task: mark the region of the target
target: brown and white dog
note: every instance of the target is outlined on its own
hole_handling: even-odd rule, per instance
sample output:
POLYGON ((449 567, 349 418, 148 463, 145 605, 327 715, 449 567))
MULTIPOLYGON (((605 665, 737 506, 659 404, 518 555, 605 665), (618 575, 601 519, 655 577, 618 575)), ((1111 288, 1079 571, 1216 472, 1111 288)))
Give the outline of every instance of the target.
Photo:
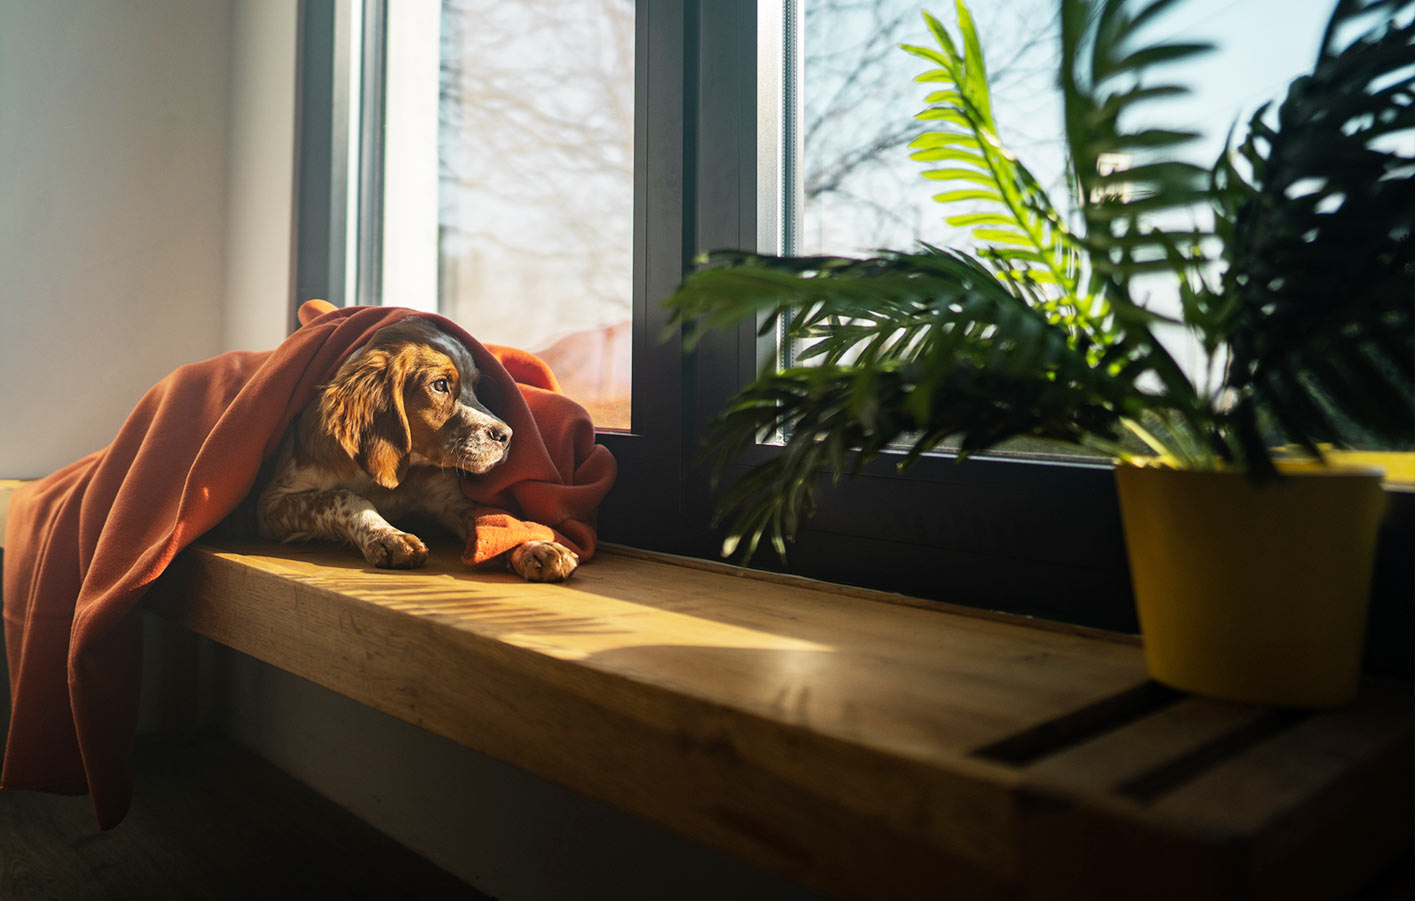
MULTIPOLYGON (((327 539, 352 543, 372 566, 413 569, 426 563, 428 549, 417 536, 394 527, 389 521, 419 513, 438 521, 465 543, 474 535, 477 508, 461 491, 458 473, 485 474, 507 457, 513 431, 476 397, 479 373, 470 354, 462 344, 425 319, 409 318, 377 331, 368 343, 351 355, 295 421, 282 440, 271 475, 259 493, 255 512, 261 536, 280 541, 327 539)), ((562 581, 578 566, 577 554, 555 541, 529 541, 506 554, 508 567, 530 581, 562 581)))

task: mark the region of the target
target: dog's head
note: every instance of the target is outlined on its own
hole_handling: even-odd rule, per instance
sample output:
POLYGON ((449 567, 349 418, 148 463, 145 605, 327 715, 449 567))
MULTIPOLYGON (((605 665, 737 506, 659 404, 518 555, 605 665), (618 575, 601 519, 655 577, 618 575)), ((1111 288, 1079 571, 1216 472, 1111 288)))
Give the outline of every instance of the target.
POLYGON ((485 407, 475 394, 480 375, 466 347, 426 320, 410 318, 379 330, 366 345, 353 354, 324 388, 319 401, 320 425, 377 484, 389 489, 396 487, 411 462, 420 461, 477 474, 487 472, 507 456, 512 430, 485 407))

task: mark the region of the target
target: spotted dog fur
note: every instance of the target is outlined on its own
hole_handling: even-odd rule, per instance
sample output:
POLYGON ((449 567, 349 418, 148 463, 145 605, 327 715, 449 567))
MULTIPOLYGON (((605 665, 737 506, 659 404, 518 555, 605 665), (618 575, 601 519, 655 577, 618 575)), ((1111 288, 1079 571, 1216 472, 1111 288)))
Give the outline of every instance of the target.
MULTIPOLYGON (((320 539, 349 542, 374 566, 389 568, 417 568, 426 562, 428 551, 421 539, 389 524, 414 513, 430 517, 467 543, 475 534, 475 506, 461 491, 458 473, 486 474, 508 454, 513 430, 488 410, 475 393, 480 376, 468 350, 427 320, 411 318, 379 330, 367 344, 352 355, 289 428, 279 448, 272 474, 258 495, 256 513, 261 535, 284 542, 320 539)), ((530 581, 561 581, 572 575, 579 558, 569 549, 552 541, 531 541, 505 554, 506 566, 530 581)))

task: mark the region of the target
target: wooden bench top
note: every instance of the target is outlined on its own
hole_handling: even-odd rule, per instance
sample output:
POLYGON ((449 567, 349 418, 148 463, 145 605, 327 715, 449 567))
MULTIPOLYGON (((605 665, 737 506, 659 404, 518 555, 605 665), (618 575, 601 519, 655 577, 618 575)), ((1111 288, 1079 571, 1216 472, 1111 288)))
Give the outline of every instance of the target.
POLYGON ((853 897, 1340 897, 1358 889, 1412 842, 1412 699, 1409 687, 1372 682, 1353 707, 1327 712, 1273 710, 1194 699, 1150 683, 1135 639, 621 549, 606 549, 564 585, 533 585, 495 568, 467 569, 451 544, 433 541, 430 565, 414 572, 376 571, 345 548, 224 541, 198 544, 180 555, 149 596, 151 607, 193 631, 383 711, 816 887, 853 897))

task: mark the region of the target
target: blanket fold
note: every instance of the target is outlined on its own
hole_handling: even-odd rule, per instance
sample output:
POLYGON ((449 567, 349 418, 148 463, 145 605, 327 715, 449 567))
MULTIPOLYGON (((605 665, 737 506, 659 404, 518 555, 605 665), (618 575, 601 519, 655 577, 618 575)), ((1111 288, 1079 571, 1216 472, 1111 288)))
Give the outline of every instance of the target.
POLYGON ((613 456, 594 440, 594 428, 583 408, 559 393, 553 374, 533 354, 483 345, 446 318, 398 308, 337 308, 313 301, 300 310, 302 327, 272 352, 234 352, 179 368, 151 389, 136 406, 110 446, 13 492, 4 542, 3 609, 12 706, 0 787, 91 794, 100 827, 110 829, 126 815, 131 795, 129 756, 136 728, 141 660, 141 599, 175 555, 232 512, 253 487, 262 463, 274 454, 285 429, 349 354, 380 329, 412 314, 432 319, 468 347, 483 375, 479 395, 510 424, 516 437, 506 461, 485 476, 464 480, 463 492, 482 507, 477 536, 462 559, 470 564, 487 559, 531 538, 553 535, 587 560, 595 551, 595 511, 617 475, 613 456))

